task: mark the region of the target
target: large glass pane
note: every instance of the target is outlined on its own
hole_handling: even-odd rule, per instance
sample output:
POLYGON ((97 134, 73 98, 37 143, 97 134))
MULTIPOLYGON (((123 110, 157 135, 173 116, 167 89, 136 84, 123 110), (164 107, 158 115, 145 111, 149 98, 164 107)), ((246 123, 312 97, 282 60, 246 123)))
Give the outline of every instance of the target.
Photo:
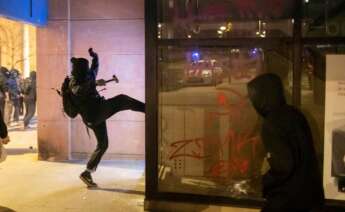
POLYGON ((304 12, 303 35, 309 37, 338 36, 345 36, 345 0, 304 0, 304 12))
POLYGON ((241 37, 281 37, 292 36, 293 22, 293 14, 295 10, 295 1, 277 0, 161 0, 157 9, 159 10, 158 38, 166 39, 179 38, 218 38, 241 37))
POLYGON ((252 107, 247 96, 246 83, 261 73, 274 72, 280 76, 284 83, 287 96, 291 96, 291 73, 292 67, 289 49, 282 46, 278 49, 248 48, 187 48, 165 47, 159 48, 159 60, 158 67, 160 83, 159 102, 159 191, 224 196, 239 198, 260 198, 261 171, 264 153, 259 134, 261 120, 252 107))
POLYGON ((345 154, 345 91, 345 76, 344 72, 345 62, 345 46, 318 45, 316 46, 305 46, 304 50, 302 80, 302 109, 307 116, 312 128, 315 145, 320 161, 320 167, 323 168, 324 178, 324 185, 326 198, 333 199, 345 200, 344 186, 345 166, 344 158, 345 154))

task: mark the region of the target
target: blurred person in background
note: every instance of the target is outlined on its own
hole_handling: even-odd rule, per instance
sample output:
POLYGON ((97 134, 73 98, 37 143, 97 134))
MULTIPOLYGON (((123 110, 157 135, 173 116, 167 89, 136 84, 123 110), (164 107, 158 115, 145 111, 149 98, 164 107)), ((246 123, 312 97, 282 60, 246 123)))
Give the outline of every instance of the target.
POLYGON ((3 120, 1 112, 0 113, 0 162, 3 162, 6 158, 7 155, 5 150, 3 146, 4 145, 9 143, 10 141, 8 134, 7 127, 3 120))
POLYGON ((10 72, 10 76, 7 82, 9 95, 9 98, 12 105, 12 109, 14 109, 13 118, 13 122, 15 122, 15 123, 19 121, 19 114, 20 106, 19 102, 20 98, 20 90, 18 84, 18 79, 17 81, 19 71, 15 69, 12 69, 10 72))
POLYGON ((20 73, 18 73, 17 80, 17 85, 19 89, 20 94, 19 99, 19 115, 22 116, 24 115, 24 97, 21 89, 23 85, 24 81, 25 80, 23 75, 20 73))
POLYGON ((7 68, 3 67, 1 67, 0 70, 0 111, 3 119, 4 119, 5 109, 7 94, 7 84, 6 84, 9 72, 7 68))
POLYGON ((21 89, 24 96, 25 111, 24 122, 24 129, 27 129, 29 126, 31 120, 35 114, 36 110, 37 91, 36 90, 36 73, 35 71, 31 71, 30 73, 30 77, 26 78, 22 84, 22 88, 21 89))

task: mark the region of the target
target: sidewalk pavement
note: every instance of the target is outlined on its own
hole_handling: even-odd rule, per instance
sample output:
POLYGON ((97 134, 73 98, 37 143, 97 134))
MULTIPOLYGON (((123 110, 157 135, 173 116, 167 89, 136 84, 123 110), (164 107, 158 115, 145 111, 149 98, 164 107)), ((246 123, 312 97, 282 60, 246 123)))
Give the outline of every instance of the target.
POLYGON ((127 212, 131 212, 144 211, 143 207, 144 193, 144 161, 106 161, 102 163, 97 171, 94 175, 94 180, 99 184, 99 188, 91 190, 86 188, 79 178, 79 174, 83 171, 85 167, 84 162, 79 161, 64 163, 58 163, 41 161, 37 161, 37 153, 22 153, 9 155, 6 161, 0 164, 0 206, 5 207, 20 212, 59 212, 63 211, 70 212, 118 212, 122 211, 127 212))
MULTIPOLYGON (((35 129, 23 130, 19 126, 9 127, 11 142, 6 147, 9 155, 6 161, 0 164, 0 212, 8 212, 12 211, 25 212, 136 212, 144 211, 144 201, 145 177, 144 170, 145 165, 144 161, 128 160, 103 161, 98 168, 97 172, 93 174, 94 181, 99 185, 99 189, 87 189, 85 185, 79 180, 79 175, 85 168, 86 161, 50 162, 37 160, 37 133, 35 129)), ((227 208, 220 209, 210 205, 204 212, 252 212, 258 210, 227 208)))

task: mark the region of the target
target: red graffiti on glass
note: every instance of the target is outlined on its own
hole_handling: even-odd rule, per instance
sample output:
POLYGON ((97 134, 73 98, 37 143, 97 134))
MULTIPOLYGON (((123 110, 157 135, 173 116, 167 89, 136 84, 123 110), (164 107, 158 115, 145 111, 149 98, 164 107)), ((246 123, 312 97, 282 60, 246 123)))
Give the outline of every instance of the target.
POLYGON ((197 159, 203 159, 207 157, 207 156, 202 155, 202 147, 204 139, 202 138, 198 138, 196 139, 184 140, 173 142, 170 146, 175 149, 174 150, 169 158, 170 160, 175 159, 179 157, 189 157, 197 159), (183 148, 187 148, 188 144, 189 146, 193 145, 193 147, 196 147, 197 151, 196 153, 196 150, 191 150, 193 151, 186 153, 184 153, 181 151, 185 149, 183 148))
POLYGON ((218 117, 225 116, 229 116, 229 118, 233 118, 234 121, 239 120, 241 119, 241 115, 244 111, 248 105, 248 98, 237 91, 231 88, 224 88, 221 90, 227 91, 233 98, 238 100, 232 102, 227 96, 224 92, 219 92, 217 98, 219 108, 224 110, 224 112, 209 112, 207 115, 207 127, 211 126, 218 117))
MULTIPOLYGON (((243 156, 244 151, 250 151, 252 159, 257 155, 256 151, 260 142, 260 137, 251 131, 253 130, 243 130, 243 132, 237 132, 233 129, 229 128, 222 139, 209 137, 190 139, 177 141, 170 144, 172 150, 169 156, 169 160, 185 157, 200 160, 212 157, 211 155, 205 155, 204 150, 211 146, 217 145, 218 153, 216 157, 219 158, 209 168, 208 173, 214 177, 219 177, 225 174, 230 177, 240 174, 244 175, 244 174, 248 173, 251 163, 249 159, 243 156), (224 160, 226 152, 226 150, 230 150, 229 155, 231 155, 228 160, 224 160)), ((248 97, 233 89, 229 88, 222 88, 220 92, 218 92, 217 99, 217 103, 219 107, 224 112, 210 112, 206 114, 206 123, 207 127, 211 127, 220 117, 225 116, 237 123, 243 122, 245 125, 244 116, 248 107, 248 97)))
POLYGON ((220 153, 220 157, 224 159, 224 147, 228 144, 231 151, 229 154, 233 156, 228 160, 220 160, 213 165, 210 169, 211 176, 218 177, 224 173, 228 173, 230 175, 237 173, 244 174, 248 172, 250 163, 248 159, 241 159, 241 155, 246 148, 250 148, 251 150, 252 157, 255 158, 257 147, 260 141, 259 136, 250 136, 249 133, 236 133, 233 129, 229 129, 228 133, 226 136, 226 140, 221 144, 220 153))

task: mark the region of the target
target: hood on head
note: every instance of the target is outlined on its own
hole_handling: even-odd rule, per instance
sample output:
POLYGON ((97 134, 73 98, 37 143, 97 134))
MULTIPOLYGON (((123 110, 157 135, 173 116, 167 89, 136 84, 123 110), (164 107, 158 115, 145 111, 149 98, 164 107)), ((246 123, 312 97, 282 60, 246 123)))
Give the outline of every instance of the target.
POLYGON ((249 99, 251 100, 252 104, 257 112, 261 115, 265 117, 273 110, 277 108, 286 104, 286 100, 285 99, 283 86, 280 78, 276 75, 271 73, 267 73, 259 76, 250 81, 247 85, 249 99))
POLYGON ((72 67, 72 74, 75 78, 80 79, 84 79, 86 77, 89 70, 89 61, 87 59, 83 58, 76 58, 72 57, 71 59, 72 67))

